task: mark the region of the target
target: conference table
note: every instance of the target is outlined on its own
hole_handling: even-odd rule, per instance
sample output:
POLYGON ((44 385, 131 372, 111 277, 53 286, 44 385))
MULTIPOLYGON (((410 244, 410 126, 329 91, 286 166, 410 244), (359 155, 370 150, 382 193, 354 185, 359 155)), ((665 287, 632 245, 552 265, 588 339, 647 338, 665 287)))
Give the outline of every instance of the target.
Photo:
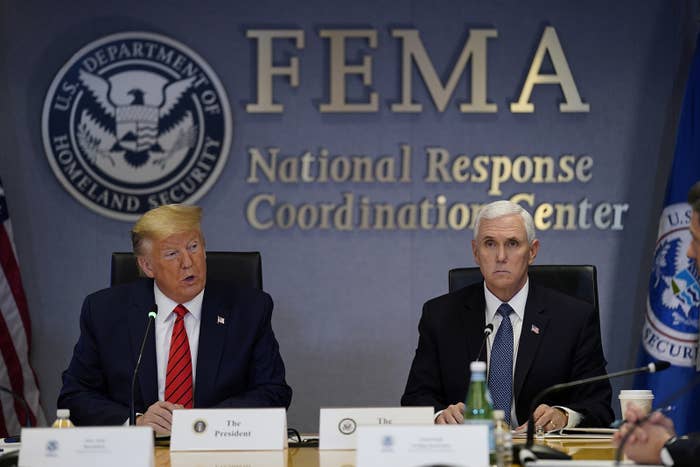
MULTIPOLYGON (((278 467, 353 467, 355 463, 355 450, 321 450, 309 447, 290 448, 283 451, 235 452, 170 452, 168 447, 157 447, 155 451, 155 466, 160 467, 190 467, 237 466, 241 465, 278 467)), ((602 439, 588 439, 568 437, 566 439, 544 440, 545 444, 565 452, 578 460, 613 460, 615 455, 615 449, 610 440, 602 439)))

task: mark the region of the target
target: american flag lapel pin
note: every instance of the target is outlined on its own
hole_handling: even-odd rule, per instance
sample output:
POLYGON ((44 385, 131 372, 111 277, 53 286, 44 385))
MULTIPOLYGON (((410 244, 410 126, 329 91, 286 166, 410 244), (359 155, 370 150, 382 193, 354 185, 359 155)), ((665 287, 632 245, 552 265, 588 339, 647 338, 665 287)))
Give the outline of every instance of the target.
POLYGON ((222 325, 225 324, 225 320, 224 317, 220 316, 217 316, 217 323, 218 325, 222 325))
POLYGON ((540 329, 537 325, 533 324, 531 326, 531 332, 537 335, 541 334, 540 333, 540 329))

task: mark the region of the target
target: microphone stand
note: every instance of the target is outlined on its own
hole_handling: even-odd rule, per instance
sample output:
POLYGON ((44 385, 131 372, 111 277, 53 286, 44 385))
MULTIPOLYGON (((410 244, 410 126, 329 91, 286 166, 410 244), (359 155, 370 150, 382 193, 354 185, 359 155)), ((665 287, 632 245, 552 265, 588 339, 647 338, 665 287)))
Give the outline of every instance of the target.
POLYGON ((552 459, 567 460, 572 458, 560 451, 545 445, 534 445, 534 412, 537 407, 544 397, 556 392, 578 386, 634 374, 648 372, 652 373, 666 369, 671 365, 663 360, 643 367, 587 378, 566 383, 557 384, 544 389, 533 399, 530 409, 530 415, 528 421, 526 442, 525 446, 514 446, 514 459, 519 460, 521 465, 533 460, 540 459, 552 459))
POLYGON ((157 315, 157 306, 154 303, 153 310, 148 313, 146 330, 141 345, 135 366, 132 379, 130 399, 129 424, 130 426, 134 426, 136 417, 135 412, 135 388, 137 376, 146 342, 151 325, 151 324, 155 319, 157 315))
POLYGON ((488 338, 491 334, 493 331, 494 327, 492 323, 490 323, 484 328, 482 343, 477 356, 477 361, 481 359, 481 356, 485 346, 488 338))

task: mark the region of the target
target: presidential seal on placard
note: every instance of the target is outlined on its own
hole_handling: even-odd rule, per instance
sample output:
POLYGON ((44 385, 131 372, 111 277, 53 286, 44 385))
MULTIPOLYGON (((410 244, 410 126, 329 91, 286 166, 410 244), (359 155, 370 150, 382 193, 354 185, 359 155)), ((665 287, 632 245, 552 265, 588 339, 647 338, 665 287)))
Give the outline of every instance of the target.
POLYGON ((349 418, 345 418, 339 421, 338 428, 339 432, 344 435, 349 435, 355 432, 357 427, 356 423, 353 419, 349 418))
POLYGON ((201 434, 205 432, 207 428, 207 424, 205 420, 201 419, 197 419, 193 424, 193 431, 198 434, 201 434))
POLYGON ((698 323, 700 299, 700 284, 698 284, 698 272, 694 260, 689 259, 686 254, 690 241, 689 225, 691 208, 686 202, 667 206, 661 216, 662 221, 656 246, 652 273, 650 278, 646 317, 643 329, 643 345, 647 352, 655 359, 668 361, 677 366, 690 367, 696 366, 698 334, 698 323))
POLYGON ((144 32, 125 32, 108 36, 88 44, 72 56, 55 77, 45 98, 42 117, 42 135, 46 155, 54 173, 64 187, 81 203, 94 211, 111 218, 132 221, 145 211, 162 204, 195 202, 209 190, 225 165, 231 141, 232 127, 228 98, 218 77, 205 61, 188 47, 166 36, 144 32))

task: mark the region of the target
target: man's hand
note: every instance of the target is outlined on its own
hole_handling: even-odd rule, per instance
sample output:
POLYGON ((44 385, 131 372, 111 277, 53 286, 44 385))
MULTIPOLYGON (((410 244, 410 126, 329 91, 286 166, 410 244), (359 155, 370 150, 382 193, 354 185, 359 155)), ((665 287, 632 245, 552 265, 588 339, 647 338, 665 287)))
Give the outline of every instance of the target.
MULTIPOLYGON (((535 429, 540 426, 545 432, 557 430, 566 427, 568 420, 568 414, 561 409, 549 406, 545 404, 540 404, 535 410, 533 417, 535 425, 535 429)), ((527 427, 527 423, 526 422, 515 430, 520 432, 525 431, 527 427)))
POLYGON ((147 409, 146 413, 137 417, 136 422, 136 426, 148 426, 152 427, 156 435, 169 435, 171 431, 172 417, 172 411, 176 409, 184 409, 182 405, 164 401, 157 401, 147 409))
POLYGON ((450 405, 445 409, 442 412, 436 419, 435 422, 437 424, 459 424, 463 423, 464 418, 463 413, 465 407, 463 402, 462 404, 461 402, 454 405, 450 405))
POLYGON ((632 405, 628 405, 625 415, 626 422, 615 434, 613 439, 617 447, 628 432, 632 431, 628 438, 624 447, 624 453, 631 459, 639 463, 657 464, 661 463, 660 452, 666 442, 675 435, 675 431, 672 420, 657 412, 652 414, 652 416, 640 426, 635 426, 636 422, 644 417, 643 412, 637 407, 632 405))

